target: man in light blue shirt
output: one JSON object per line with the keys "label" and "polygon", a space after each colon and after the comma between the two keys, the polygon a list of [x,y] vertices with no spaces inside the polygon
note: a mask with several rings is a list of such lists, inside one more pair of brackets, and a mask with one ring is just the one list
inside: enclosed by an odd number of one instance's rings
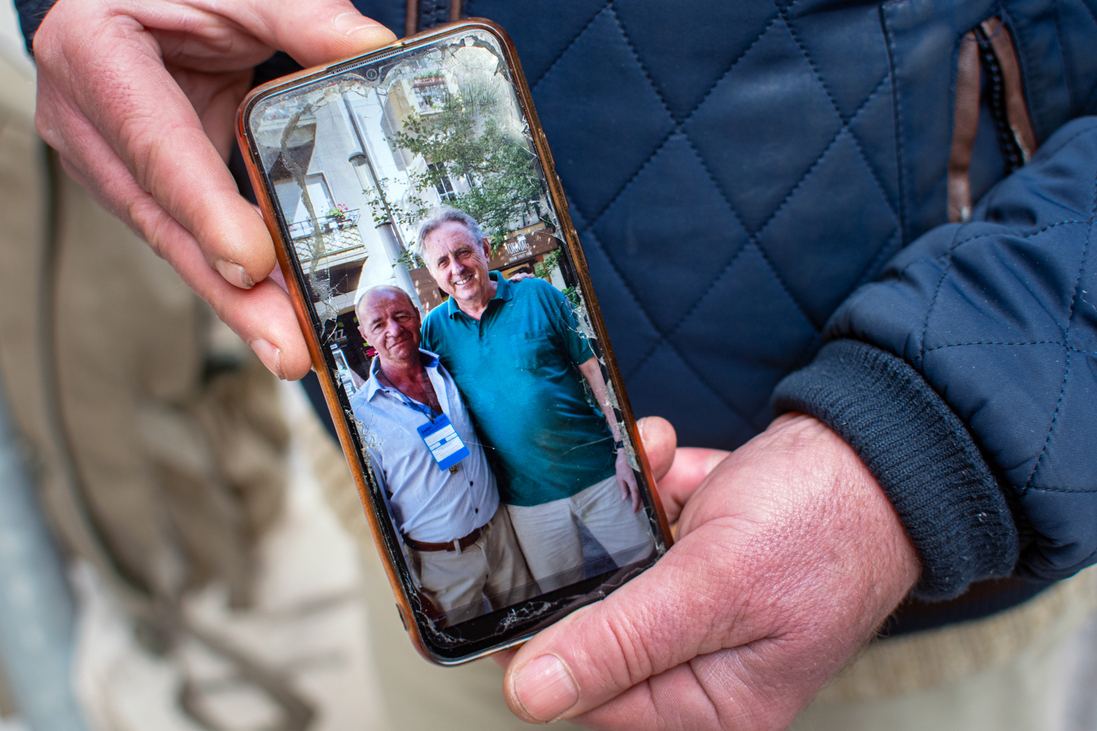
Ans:
{"label": "man in light blue shirt", "polygon": [[375,475],[387,497],[392,519],[406,546],[411,571],[419,577],[423,593],[449,626],[482,614],[484,598],[494,610],[533,596],[537,591],[514,535],[506,509],[501,510],[496,481],[454,382],[434,354],[419,348],[421,317],[407,294],[398,288],[382,286],[365,291],[357,307],[359,329],[368,344],[376,350],[368,382],[351,398],[351,406]]}

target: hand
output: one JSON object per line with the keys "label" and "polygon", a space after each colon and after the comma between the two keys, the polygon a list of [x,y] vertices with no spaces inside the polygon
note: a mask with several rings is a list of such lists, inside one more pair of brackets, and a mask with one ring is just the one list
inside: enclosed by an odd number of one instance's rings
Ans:
{"label": "hand", "polygon": [[628,461],[627,455],[623,449],[617,452],[615,463],[616,476],[621,493],[621,500],[630,500],[633,512],[638,512],[641,506],[641,499],[634,472]]}
{"label": "hand", "polygon": [[864,643],[915,582],[919,570],[916,554],[889,501],[856,455],[836,434],[809,416],[782,419],[730,456],[713,450],[678,450],[672,465],[668,465],[669,425],[647,425],[643,435],[668,513],[678,524],[678,541],[657,564],[602,601],[578,611],[533,638],[512,657],[503,685],[508,703],[517,716],[535,723],[564,717],[598,729],[785,729],[821,686]]}
{"label": "hand", "polygon": [[66,171],[139,234],[253,348],[267,367],[282,378],[299,378],[309,370],[310,359],[287,293],[267,279],[275,264],[273,244],[259,213],[241,197],[224,162],[232,148],[236,108],[251,85],[254,66],[281,48],[306,67],[358,54],[395,40],[386,28],[358,14],[348,0],[237,0],[226,4],[203,0],[60,0],[51,8],[35,36],[34,51],[38,69],[37,127],[44,140],[59,152]]}

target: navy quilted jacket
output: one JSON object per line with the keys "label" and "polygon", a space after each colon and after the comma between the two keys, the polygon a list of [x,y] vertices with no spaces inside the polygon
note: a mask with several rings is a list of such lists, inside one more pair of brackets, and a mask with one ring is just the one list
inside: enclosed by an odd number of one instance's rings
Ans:
{"label": "navy quilted jacket", "polygon": [[[1097,110],[1097,0],[949,0],[721,2],[697,0],[464,0],[465,15],[496,19],[514,38],[565,187],[634,409],[670,418],[684,444],[735,448],[765,427],[777,410],[806,410],[836,429],[861,455],[892,499],[923,560],[922,597],[955,596],[974,580],[1016,573],[1047,579],[1063,578],[1097,560],[1097,255],[1089,251],[1097,201],[1097,120],[1084,118]],[[1008,161],[984,107],[969,169],[972,198],[979,202],[966,225],[946,224],[947,183],[959,50],[964,34],[996,15],[1012,33],[1039,152],[1019,171],[1006,176]],[[404,0],[357,0],[362,11],[404,35]],[[421,0],[420,28],[446,20],[449,3]],[[21,0],[27,30],[47,0]]]}

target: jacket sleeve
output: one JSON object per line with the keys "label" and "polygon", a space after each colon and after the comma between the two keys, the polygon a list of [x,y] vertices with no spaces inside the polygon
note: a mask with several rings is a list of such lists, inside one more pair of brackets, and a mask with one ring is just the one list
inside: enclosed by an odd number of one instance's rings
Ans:
{"label": "jacket sleeve", "polygon": [[14,4],[19,16],[20,25],[25,41],[28,52],[33,53],[32,47],[34,35],[46,14],[57,0],[15,0]]}
{"label": "jacket sleeve", "polygon": [[1097,208],[1097,118],[1079,118],[1065,125],[1045,142],[1028,164],[995,186],[982,200],[967,223],[942,226],[920,237],[892,261],[878,280],[855,291],[828,322],[825,345],[808,367],[789,376],[778,386],[773,402],[779,411],[800,410],[817,417],[844,437],[865,461],[891,499],[920,555],[924,572],[915,593],[923,598],[941,599],[957,595],[972,581],[1014,573],[1042,579],[1062,579],[1097,561],[1097,252],[1091,244]]}

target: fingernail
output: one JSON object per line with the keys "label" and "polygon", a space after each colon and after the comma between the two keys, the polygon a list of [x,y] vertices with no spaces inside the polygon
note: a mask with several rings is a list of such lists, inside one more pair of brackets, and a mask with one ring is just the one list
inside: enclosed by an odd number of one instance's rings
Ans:
{"label": "fingernail", "polygon": [[372,27],[361,14],[354,12],[345,12],[334,17],[332,21],[333,27],[339,32],[349,35],[354,34],[366,28],[367,26]]}
{"label": "fingernail", "polygon": [[225,280],[238,287],[244,289],[250,289],[254,286],[254,282],[243,267],[233,262],[222,259],[215,262],[215,267]]}
{"label": "fingernail", "polygon": [[250,340],[248,344],[252,349],[263,364],[269,370],[280,379],[285,380],[285,376],[280,367],[280,350],[268,341],[261,338]]}
{"label": "fingernail", "polygon": [[579,701],[579,692],[565,665],[555,655],[544,655],[526,664],[518,673],[513,685],[516,698],[530,716],[541,721],[553,720],[573,707]]}

